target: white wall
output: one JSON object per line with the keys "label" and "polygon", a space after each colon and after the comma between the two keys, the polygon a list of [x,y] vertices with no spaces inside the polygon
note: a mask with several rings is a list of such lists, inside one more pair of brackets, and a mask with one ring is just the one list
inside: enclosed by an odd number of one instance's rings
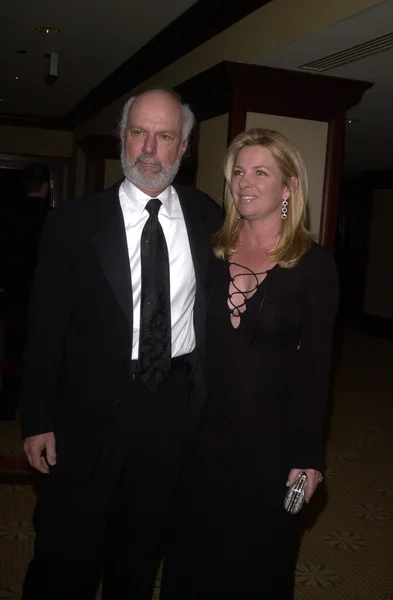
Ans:
{"label": "white wall", "polygon": [[273,129],[278,131],[284,135],[296,145],[306,164],[309,183],[309,227],[313,235],[318,236],[321,216],[322,199],[324,179],[328,125],[326,122],[315,121],[288,117],[255,113],[247,113],[247,129],[254,127],[260,127]]}
{"label": "white wall", "polygon": [[67,157],[71,157],[73,145],[73,132],[69,131],[63,131],[25,127],[0,125],[0,153],[7,154],[14,154],[38,156]]}
{"label": "white wall", "polygon": [[226,114],[201,122],[200,127],[198,155],[197,188],[208,194],[217,202],[221,204],[223,200],[223,188],[224,184],[223,165],[227,146],[228,114]]}

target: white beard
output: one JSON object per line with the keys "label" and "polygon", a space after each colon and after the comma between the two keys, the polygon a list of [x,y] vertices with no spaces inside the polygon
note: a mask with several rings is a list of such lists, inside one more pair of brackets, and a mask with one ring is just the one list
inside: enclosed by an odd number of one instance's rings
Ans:
{"label": "white beard", "polygon": [[[180,167],[181,158],[180,155],[172,166],[165,166],[157,159],[148,155],[141,155],[132,161],[128,161],[125,150],[124,145],[122,143],[121,154],[121,163],[123,172],[125,177],[138,187],[142,187],[159,191],[165,189],[172,183]],[[144,173],[138,168],[137,163],[141,160],[148,163],[159,166],[160,170],[155,172],[152,170],[146,169]]]}

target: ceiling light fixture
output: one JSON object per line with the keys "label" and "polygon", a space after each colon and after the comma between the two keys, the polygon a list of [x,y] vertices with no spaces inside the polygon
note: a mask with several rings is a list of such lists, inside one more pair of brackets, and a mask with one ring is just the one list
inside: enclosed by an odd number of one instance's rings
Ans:
{"label": "ceiling light fixture", "polygon": [[352,118],[347,118],[345,119],[346,123],[351,124],[356,124],[360,122],[360,119]]}
{"label": "ceiling light fixture", "polygon": [[57,28],[46,26],[40,26],[36,27],[36,29],[39,33],[56,35],[57,33],[58,35],[59,31]]}
{"label": "ceiling light fixture", "polygon": [[16,81],[16,80],[20,80],[22,78],[18,75],[11,75],[10,78]]}

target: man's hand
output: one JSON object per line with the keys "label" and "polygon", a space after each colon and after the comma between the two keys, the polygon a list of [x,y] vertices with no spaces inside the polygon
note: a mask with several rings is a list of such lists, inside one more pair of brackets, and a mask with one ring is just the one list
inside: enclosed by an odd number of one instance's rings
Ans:
{"label": "man's hand", "polygon": [[289,474],[287,484],[285,485],[290,486],[297,479],[301,472],[305,472],[307,476],[306,488],[305,492],[305,501],[308,503],[315,492],[317,485],[323,480],[322,475],[320,472],[313,469],[292,469]]}
{"label": "man's hand", "polygon": [[56,445],[54,431],[33,436],[27,437],[24,442],[24,449],[30,465],[42,473],[47,474],[49,473],[49,467],[56,465]]}

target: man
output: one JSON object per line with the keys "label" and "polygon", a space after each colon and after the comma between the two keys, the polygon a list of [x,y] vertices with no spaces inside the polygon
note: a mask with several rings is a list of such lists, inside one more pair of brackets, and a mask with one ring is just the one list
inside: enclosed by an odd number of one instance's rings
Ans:
{"label": "man", "polygon": [[26,342],[28,306],[29,293],[36,265],[38,244],[43,224],[50,207],[49,197],[50,185],[50,170],[44,163],[31,163],[24,168],[22,175],[22,196],[17,195],[10,209],[10,216],[7,221],[6,266],[7,264],[5,286],[6,300],[5,359],[10,371],[4,373],[0,398],[0,420],[15,420],[20,390],[20,373],[23,351]]}
{"label": "man", "polygon": [[[22,420],[26,454],[33,467],[48,475],[36,508],[34,520],[36,531],[35,555],[26,574],[23,599],[94,599],[103,567],[103,599],[151,599],[165,517],[186,451],[198,423],[203,405],[204,290],[210,237],[220,221],[220,209],[211,198],[194,189],[171,185],[187,146],[187,140],[193,124],[193,113],[173,95],[162,90],[149,90],[126,103],[121,122],[122,164],[126,180],[97,195],[67,204],[53,212],[43,233],[41,253],[32,293],[32,324],[26,351]],[[170,342],[168,349],[168,311]]]}

